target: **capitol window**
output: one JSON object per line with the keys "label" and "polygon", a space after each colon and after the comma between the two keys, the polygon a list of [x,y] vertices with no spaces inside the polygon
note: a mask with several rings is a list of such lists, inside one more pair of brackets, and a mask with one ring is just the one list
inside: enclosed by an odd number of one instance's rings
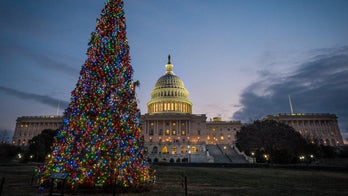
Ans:
{"label": "capitol window", "polygon": [[185,136],[186,135],[186,131],[184,130],[182,130],[181,133],[181,135]]}
{"label": "capitol window", "polygon": [[176,135],[177,133],[175,129],[173,130],[172,131],[172,135]]}
{"label": "capitol window", "polygon": [[167,146],[163,146],[165,147],[162,147],[162,154],[168,154],[168,150]]}
{"label": "capitol window", "polygon": [[194,146],[193,145],[191,149],[192,153],[196,153],[197,152],[197,148]]}
{"label": "capitol window", "polygon": [[172,147],[172,151],[171,154],[176,154],[177,152],[177,147],[173,146],[175,147]]}
{"label": "capitol window", "polygon": [[168,128],[165,132],[166,135],[170,135],[170,130]]}
{"label": "capitol window", "polygon": [[187,151],[187,150],[186,146],[182,146],[181,149],[181,153],[186,153]]}

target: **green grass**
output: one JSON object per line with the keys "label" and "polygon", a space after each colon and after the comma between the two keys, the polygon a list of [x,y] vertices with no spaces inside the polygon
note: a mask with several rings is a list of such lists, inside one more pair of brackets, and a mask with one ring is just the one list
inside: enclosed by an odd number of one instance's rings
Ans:
{"label": "green grass", "polygon": [[[187,175],[188,195],[348,195],[348,173],[333,172],[325,171],[309,171],[265,168],[223,168],[191,167],[167,166],[152,166],[156,171],[157,182],[150,192],[139,194],[122,194],[125,195],[184,195],[184,189],[182,185],[183,180],[182,175]],[[48,190],[43,194],[38,191],[37,186],[31,184],[33,166],[2,166],[0,169],[0,178],[6,177],[6,181],[4,185],[3,195],[46,195]],[[98,194],[102,196],[108,194]]]}
{"label": "green grass", "polygon": [[[170,180],[170,178],[181,173],[187,176],[188,180],[188,191],[189,195],[348,195],[348,174],[346,173],[315,171],[306,171],[278,169],[260,168],[195,168],[167,167],[163,172],[163,169],[159,167],[158,178],[158,185],[167,184]],[[165,192],[169,194],[181,188],[181,193],[183,193],[181,186],[171,186],[172,189],[168,191],[161,189],[160,194]]]}

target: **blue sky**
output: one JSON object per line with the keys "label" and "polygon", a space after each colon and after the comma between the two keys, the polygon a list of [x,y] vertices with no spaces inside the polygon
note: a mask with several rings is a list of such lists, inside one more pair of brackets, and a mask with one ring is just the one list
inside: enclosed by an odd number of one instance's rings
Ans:
{"label": "blue sky", "polygon": [[[159,77],[165,72],[164,66],[170,52],[175,73],[183,80],[192,100],[194,113],[207,114],[208,118],[220,116],[225,120],[241,120],[245,122],[256,119],[268,114],[284,113],[289,112],[288,95],[292,96],[295,112],[312,113],[333,113],[338,115],[342,133],[348,131],[348,38],[348,1],[332,0],[279,0],[239,0],[125,0],[125,8],[127,23],[127,35],[131,51],[132,64],[135,72],[134,79],[139,80],[141,85],[137,92],[139,104],[142,114],[147,112],[146,103],[150,98],[150,93]],[[39,115],[56,115],[59,101],[62,106],[59,113],[63,111],[77,82],[80,70],[86,58],[85,54],[91,34],[105,2],[96,0],[33,0],[1,0],[0,5],[0,130],[14,130],[16,118],[20,116]]]}

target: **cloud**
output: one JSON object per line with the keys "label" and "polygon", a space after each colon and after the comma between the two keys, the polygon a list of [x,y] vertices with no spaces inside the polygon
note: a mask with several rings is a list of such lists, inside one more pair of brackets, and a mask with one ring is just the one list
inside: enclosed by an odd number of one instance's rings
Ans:
{"label": "cloud", "polygon": [[251,120],[259,119],[268,114],[287,113],[290,111],[288,101],[288,95],[291,95],[294,111],[298,113],[332,113],[338,115],[341,131],[348,131],[348,47],[336,48],[316,50],[310,51],[315,54],[311,59],[303,63],[293,72],[287,75],[261,74],[262,78],[258,81],[248,86],[241,95],[240,103],[242,104],[242,108],[233,115],[233,118],[247,122]]}
{"label": "cloud", "polygon": [[22,45],[20,45],[14,42],[6,41],[1,40],[0,51],[2,55],[13,58],[23,57],[27,58],[27,61],[31,61],[35,62],[35,65],[40,67],[43,69],[48,69],[56,71],[59,71],[64,73],[75,77],[79,73],[79,69],[75,66],[71,66],[63,61],[74,61],[78,61],[71,58],[73,57],[66,56],[49,54],[50,53],[46,51],[42,52],[37,52],[34,50]]}
{"label": "cloud", "polygon": [[57,106],[58,102],[60,102],[62,108],[66,108],[69,104],[69,102],[64,101],[47,96],[30,93],[25,92],[10,88],[6,87],[0,86],[0,92],[7,93],[5,94],[11,95],[24,100],[32,100],[37,102],[40,103],[55,107]]}

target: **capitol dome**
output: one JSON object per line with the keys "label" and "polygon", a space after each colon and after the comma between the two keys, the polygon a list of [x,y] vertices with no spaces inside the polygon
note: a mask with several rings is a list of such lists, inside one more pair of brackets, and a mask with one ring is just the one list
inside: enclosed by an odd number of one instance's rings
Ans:
{"label": "capitol dome", "polygon": [[163,113],[192,113],[192,103],[188,97],[189,93],[185,87],[183,82],[179,77],[174,74],[173,70],[173,66],[170,61],[170,54],[168,57],[168,62],[165,67],[166,67],[166,71],[164,75],[159,78],[156,83],[154,88],[151,93],[151,99],[147,102],[148,110],[148,114]]}

